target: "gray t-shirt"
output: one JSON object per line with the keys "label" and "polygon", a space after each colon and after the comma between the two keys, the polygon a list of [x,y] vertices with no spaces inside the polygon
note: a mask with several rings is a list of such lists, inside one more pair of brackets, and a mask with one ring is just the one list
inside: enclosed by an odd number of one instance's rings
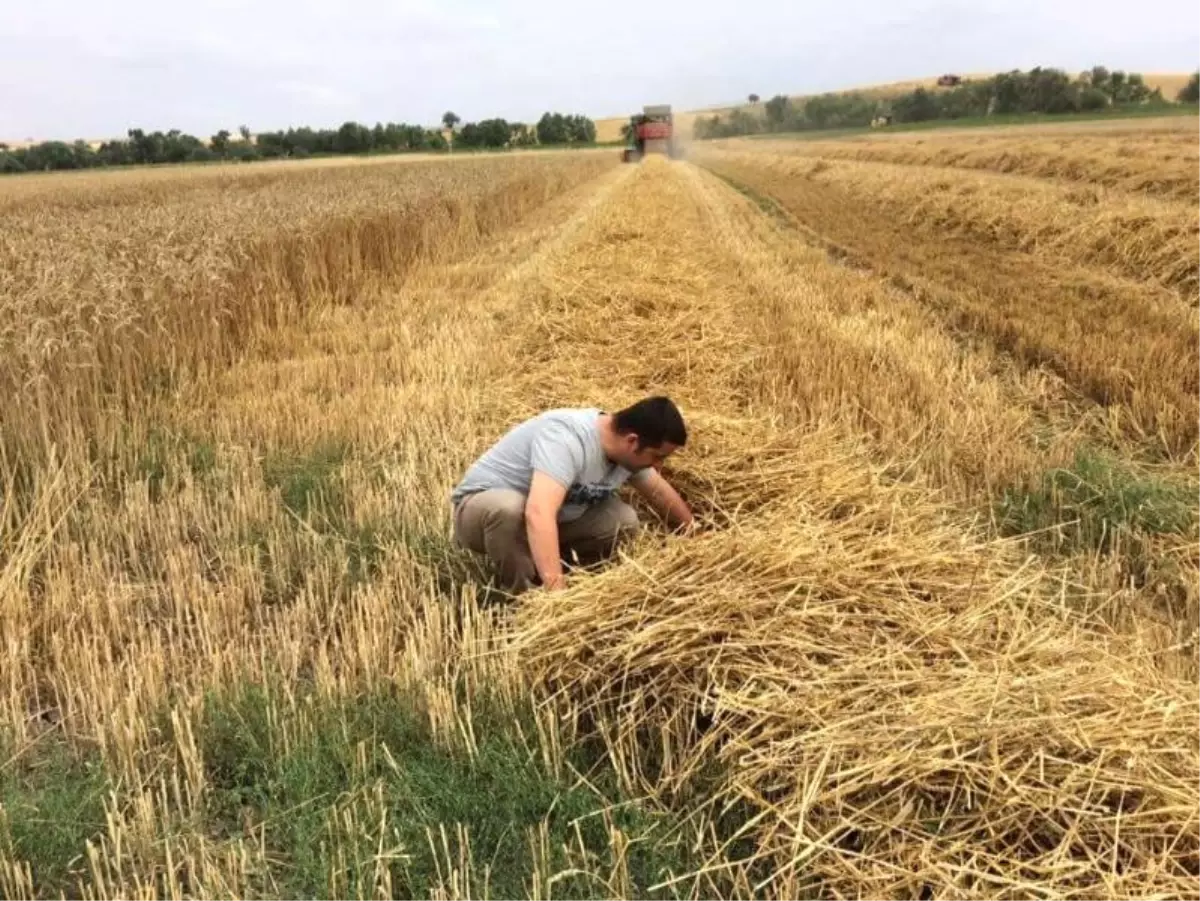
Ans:
{"label": "gray t-shirt", "polygon": [[470,467],[451,495],[451,503],[456,504],[469,494],[491,489],[510,489],[528,494],[534,470],[544,471],[568,490],[558,516],[560,522],[569,522],[578,518],[591,506],[610,498],[625,481],[642,479],[650,470],[635,473],[608,460],[602,449],[597,421],[602,411],[595,408],[550,410],[519,424],[505,434]]}

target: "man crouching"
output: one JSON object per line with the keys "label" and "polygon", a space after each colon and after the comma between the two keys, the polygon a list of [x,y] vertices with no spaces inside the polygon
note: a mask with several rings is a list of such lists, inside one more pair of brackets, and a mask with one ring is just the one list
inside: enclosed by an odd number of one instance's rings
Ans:
{"label": "man crouching", "polygon": [[608,557],[620,541],[634,534],[639,526],[637,512],[617,495],[618,490],[627,480],[667,521],[678,527],[692,524],[690,507],[660,474],[662,462],[687,442],[686,425],[673,401],[656,395],[611,414],[595,408],[566,408],[547,411],[513,427],[472,465],[452,493],[455,541],[461,546],[485,555],[496,569],[502,587],[516,595],[537,584],[552,590],[564,587],[563,557],[578,559],[585,567]]}

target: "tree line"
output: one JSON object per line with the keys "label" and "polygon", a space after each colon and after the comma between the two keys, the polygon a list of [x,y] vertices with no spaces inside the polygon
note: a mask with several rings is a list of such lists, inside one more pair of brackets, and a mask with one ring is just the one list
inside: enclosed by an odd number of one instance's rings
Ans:
{"label": "tree line", "polygon": [[[922,87],[884,99],[861,92],[831,93],[811,97],[797,103],[784,95],[776,95],[764,103],[760,114],[737,108],[725,116],[699,117],[694,124],[694,136],[699,140],[760,133],[866,127],[879,120],[902,123],[1034,113],[1064,114],[1146,106],[1171,106],[1173,102],[1163,97],[1161,89],[1150,89],[1142,75],[1098,66],[1072,77],[1061,69],[1037,67],[1026,72],[1015,70],[979,80],[949,79],[953,86],[941,91]],[[1200,73],[1195,73],[1175,97],[1175,104],[1198,104]],[[751,105],[756,108],[759,95],[751,95]]]}
{"label": "tree line", "polygon": [[593,121],[585,116],[546,112],[533,127],[521,122],[509,122],[502,118],[493,118],[474,123],[467,123],[457,130],[458,116],[449,112],[443,116],[443,124],[452,134],[454,147],[469,149],[498,149],[508,147],[517,147],[594,144],[596,137],[596,127]]}
{"label": "tree line", "polygon": [[458,115],[448,111],[442,118],[443,130],[404,123],[377,123],[373,127],[348,120],[336,129],[293,128],[252,134],[248,126],[241,126],[236,134],[224,129],[204,140],[176,129],[148,132],[142,129],[129,129],[125,138],[106,141],[95,147],[85,141],[48,141],[13,149],[0,142],[0,174],[33,171],[82,169],[136,165],[299,158],[316,156],[496,149],[545,145],[574,145],[595,143],[596,124],[585,116],[546,112],[535,125],[495,118],[462,124]]}

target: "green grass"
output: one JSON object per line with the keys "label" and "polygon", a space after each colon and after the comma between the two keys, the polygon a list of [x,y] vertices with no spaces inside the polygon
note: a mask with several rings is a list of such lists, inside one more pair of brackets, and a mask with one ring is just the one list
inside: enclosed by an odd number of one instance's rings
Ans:
{"label": "green grass", "polygon": [[[260,828],[276,863],[270,876],[278,895],[312,897],[349,896],[372,891],[380,847],[395,852],[386,862],[397,897],[429,897],[448,866],[439,848],[443,828],[456,855],[456,826],[466,826],[476,879],[474,897],[527,897],[533,872],[527,831],[546,823],[553,872],[575,867],[607,875],[615,863],[601,812],[613,801],[597,789],[554,778],[514,735],[513,721],[482,704],[475,715],[478,752],[474,757],[438,746],[413,700],[397,695],[374,694],[348,701],[303,703],[305,722],[284,742],[278,722],[296,715],[282,712],[278,700],[260,688],[249,687],[235,695],[210,698],[200,734],[209,782],[215,787],[207,828],[215,834],[233,834],[249,818]],[[628,856],[629,873],[639,897],[661,897],[648,888],[686,865],[686,853],[666,837],[665,822],[631,805],[610,811],[613,822],[636,842]],[[556,897],[605,897],[607,887],[593,875],[567,875],[552,888]]]}
{"label": "green grass", "polygon": [[[617,863],[610,840],[610,823],[632,841],[624,855],[631,883],[640,890],[697,866],[671,832],[671,820],[620,800],[612,778],[595,755],[577,751],[573,764],[589,773],[587,781],[554,776],[517,735],[537,734],[530,719],[515,720],[498,706],[476,698],[472,722],[479,746],[474,756],[438,745],[417,699],[385,691],[341,701],[308,697],[292,705],[264,686],[248,685],[237,691],[208,696],[195,728],[203,758],[207,800],[200,816],[187,818],[186,830],[217,842],[242,841],[267,848],[269,870],[256,876],[270,896],[285,899],[342,899],[372,885],[381,868],[389,872],[395,899],[426,899],[458,858],[458,828],[466,830],[470,855],[469,894],[499,901],[525,901],[536,870],[529,837],[545,828],[550,854],[543,875],[559,875],[552,895],[565,901],[606,897],[603,883]],[[0,856],[29,864],[39,897],[75,896],[89,880],[85,845],[104,834],[104,800],[114,787],[95,758],[72,756],[63,745],[43,741],[18,755],[0,743]],[[169,715],[158,716],[164,747],[172,746]]]}
{"label": "green grass", "polygon": [[[350,446],[339,440],[328,440],[302,452],[280,452],[269,455],[263,462],[263,477],[268,488],[278,492],[280,503],[289,514],[291,529],[273,537],[265,526],[251,527],[241,540],[257,549],[261,569],[268,577],[268,595],[275,600],[284,600],[293,595],[303,581],[305,570],[312,562],[312,542],[330,546],[331,553],[344,559],[344,580],[347,587],[371,580],[378,575],[389,545],[410,539],[401,521],[377,520],[366,522],[355,521],[351,515],[343,469]],[[280,545],[294,540],[297,546]]]}
{"label": "green grass", "polygon": [[151,500],[156,503],[161,500],[170,478],[177,474],[171,471],[174,460],[182,460],[194,478],[203,479],[216,468],[217,454],[215,446],[209,441],[155,427],[151,431],[139,455],[135,471],[138,478],[147,482]]}
{"label": "green grass", "polygon": [[278,489],[284,507],[302,520],[321,513],[332,515],[340,507],[344,499],[341,477],[341,467],[348,454],[348,445],[339,441],[329,441],[318,445],[304,453],[281,452],[268,456],[263,465],[264,479],[269,488]]}
{"label": "green grass", "polygon": [[[542,894],[563,898],[612,897],[618,889],[609,877],[619,864],[610,839],[611,826],[631,841],[622,856],[634,896],[656,898],[686,893],[690,882],[653,891],[651,886],[699,867],[667,817],[620,799],[611,773],[595,755],[577,751],[573,761],[589,778],[556,777],[518,736],[537,734],[530,720],[476,697],[472,722],[478,740],[476,754],[436,743],[420,701],[405,694],[380,692],[339,700],[302,696],[292,704],[278,691],[250,684],[236,691],[208,696],[193,726],[203,757],[207,789],[201,811],[169,826],[176,838],[200,834],[210,843],[243,842],[267,850],[267,870],[253,873],[249,892],[255,896],[323,898],[373,895],[380,873],[387,872],[394,897],[430,897],[458,864],[460,827],[465,829],[471,862],[471,897],[522,898],[530,895],[537,866],[530,835],[545,829],[547,854],[540,872]],[[18,755],[0,741],[0,857],[29,864],[36,897],[80,897],[88,884],[86,846],[105,835],[105,798],[113,790],[118,808],[128,803],[123,785],[108,780],[97,758],[72,756],[63,743],[44,740]],[[163,749],[174,748],[171,719],[166,710],[156,719]]]}
{"label": "green grass", "polygon": [[102,447],[95,439],[89,439],[88,456],[95,469],[97,479],[96,486],[107,499],[118,502],[129,484],[145,483],[151,502],[156,503],[180,488],[186,473],[197,482],[209,481],[217,470],[219,461],[218,449],[211,439],[166,424],[153,424],[142,438],[137,438],[126,428],[118,447]]}
{"label": "green grass", "polygon": [[1197,514],[1197,492],[1194,486],[1184,485],[1094,449],[1081,449],[1070,467],[1048,470],[1032,488],[1005,490],[996,507],[996,517],[1002,534],[1015,535],[1038,533],[1038,544],[1057,550],[1089,550],[1108,553],[1119,545],[1135,544],[1140,537],[1169,534],[1184,535],[1195,529]]}
{"label": "green grass", "polygon": [[[268,488],[278,492],[282,507],[289,512],[290,530],[273,534],[264,524],[253,525],[240,536],[241,544],[253,547],[258,555],[260,570],[265,574],[267,595],[271,602],[286,602],[296,595],[312,562],[314,542],[345,560],[344,586],[348,588],[377,577],[390,547],[404,544],[411,558],[436,575],[438,590],[452,598],[463,583],[486,581],[486,575],[474,558],[452,544],[445,535],[405,521],[401,517],[360,522],[353,519],[342,468],[350,449],[344,442],[330,440],[303,452],[274,453],[263,462],[263,476]],[[493,592],[485,588],[483,600],[490,598]],[[385,461],[375,461],[379,468],[387,465]]]}
{"label": "green grass", "polygon": [[54,735],[43,738],[37,745],[18,751],[9,740],[0,739],[0,857],[29,864],[34,888],[40,896],[78,897],[78,880],[87,874],[85,843],[102,832],[105,825],[104,797],[110,785],[98,759],[91,756],[77,757]]}

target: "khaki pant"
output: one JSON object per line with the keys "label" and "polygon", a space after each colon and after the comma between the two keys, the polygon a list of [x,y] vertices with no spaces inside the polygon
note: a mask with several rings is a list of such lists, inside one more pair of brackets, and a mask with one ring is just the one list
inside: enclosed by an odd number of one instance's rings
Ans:
{"label": "khaki pant", "polygon": [[[520,593],[539,581],[529,547],[525,519],[526,495],[514,490],[493,489],[469,495],[456,508],[454,514],[454,536],[457,544],[488,557],[497,570],[501,587],[513,593]],[[581,565],[588,566],[610,556],[618,543],[636,533],[639,525],[636,511],[618,497],[612,497],[588,510],[575,521],[558,524],[561,556],[573,565],[577,556]]]}

